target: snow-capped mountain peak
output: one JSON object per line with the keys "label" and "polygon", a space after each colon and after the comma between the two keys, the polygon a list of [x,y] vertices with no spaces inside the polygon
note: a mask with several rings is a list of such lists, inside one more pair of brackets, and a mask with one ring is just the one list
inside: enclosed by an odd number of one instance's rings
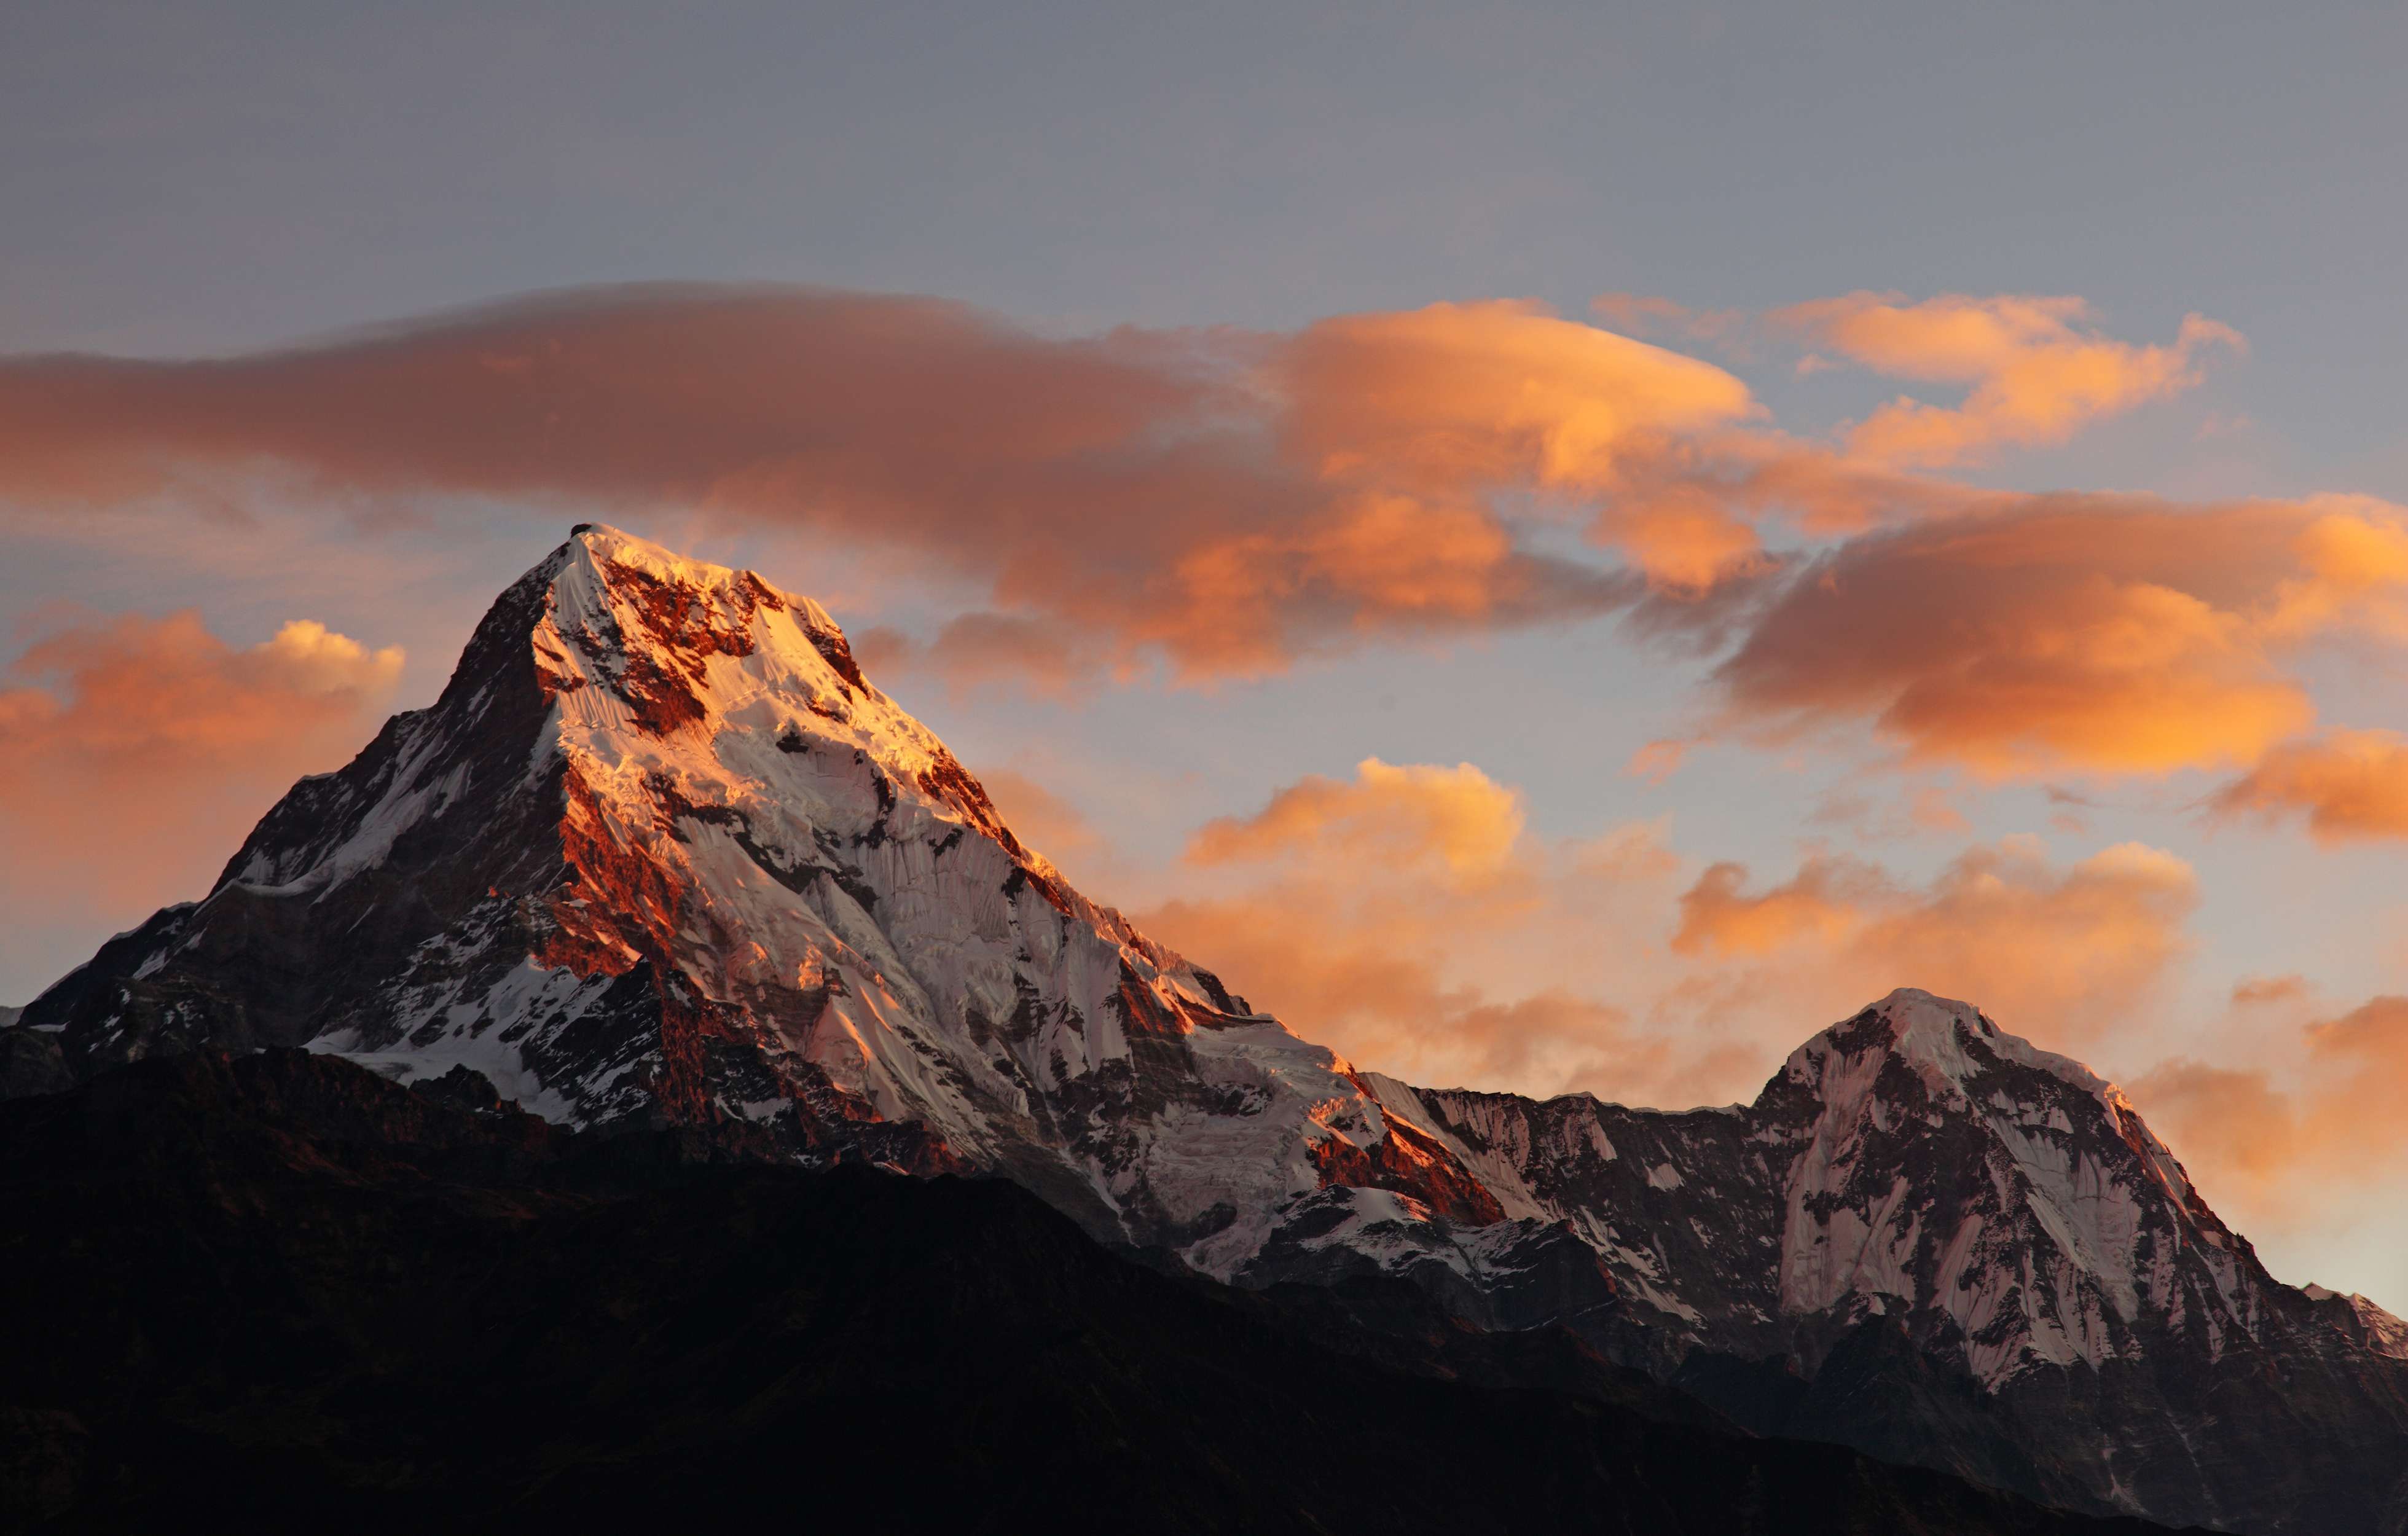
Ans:
{"label": "snow-capped mountain peak", "polygon": [[1842,1061],[1871,1059],[1876,1051],[1885,1052],[1910,1065],[1937,1092],[1964,1096],[1964,1082],[2001,1062],[2043,1071],[2081,1089],[2103,1096],[2114,1091],[2109,1084],[2075,1059],[2042,1050],[2021,1038],[2002,1031],[1975,1006],[1912,987],[1899,987],[1855,1016],[1813,1036],[1788,1057],[1784,1069],[1800,1083],[1823,1078],[1827,1098],[1832,1085],[1828,1077]]}
{"label": "snow-capped mountain peak", "polygon": [[396,717],[350,768],[304,782],[261,823],[209,897],[128,935],[36,1004],[83,1068],[198,1044],[307,1043],[416,1083],[472,1070],[538,1113],[580,1126],[646,1117],[745,1123],[801,1156],[1010,1172],[1113,1241],[1170,1247],[1213,1275],[1354,1264],[1395,1270],[1434,1264],[1463,1284],[1485,1262],[1468,1243],[1504,1213],[1433,1137],[1382,1107],[1353,1070],[1076,891],[1005,825],[982,788],[935,736],[864,677],[839,627],[820,606],[746,571],[688,559],[608,526],[585,524],[495,602],[436,706]]}

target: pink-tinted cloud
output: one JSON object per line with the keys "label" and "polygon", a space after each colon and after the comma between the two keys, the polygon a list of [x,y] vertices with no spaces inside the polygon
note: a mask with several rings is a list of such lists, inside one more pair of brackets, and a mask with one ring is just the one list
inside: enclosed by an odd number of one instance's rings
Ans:
{"label": "pink-tinted cloud", "polygon": [[1840,721],[1867,720],[1913,761],[1960,764],[1990,779],[2072,771],[2116,775],[2250,763],[2312,721],[2315,710],[2288,658],[2300,644],[2336,629],[2380,632],[2400,592],[2379,558],[2354,562],[2348,553],[2383,554],[2408,514],[2386,504],[2252,503],[2193,510],[2139,498],[1999,497],[1990,511],[1859,538],[1838,548],[1781,589],[1717,673],[1731,726],[1773,734]]}
{"label": "pink-tinted cloud", "polygon": [[1636,1033],[1626,1005],[1597,989],[1595,927],[1657,900],[1676,864],[1651,827],[1630,826],[1585,842],[1544,844],[1526,832],[1521,796],[1471,766],[1391,765],[1371,758],[1348,780],[1312,776],[1280,789],[1252,814],[1210,821],[1192,838],[1177,883],[1194,893],[1134,914],[1140,927],[1218,971],[1253,1002],[1361,1065],[1427,1082],[1550,1090],[1577,1084],[1627,1095],[1678,1092],[1702,1055],[1697,1045]]}
{"label": "pink-tinted cloud", "polygon": [[[1627,612],[1637,635],[1723,657],[1693,734],[1776,742],[1868,726],[1908,764],[1965,767],[1982,778],[2245,769],[2315,724],[2300,654],[2336,635],[2388,645],[2408,638],[2408,513],[2365,497],[2180,507],[2134,495],[2007,495],[1918,472],[1918,456],[1806,441],[1774,430],[1742,382],[1716,366],[1523,303],[1480,302],[1320,320],[1285,333],[1118,330],[1088,337],[1044,337],[957,304],[817,290],[653,287],[522,301],[284,352],[168,365],[81,357],[0,359],[0,500],[22,521],[272,485],[359,510],[430,495],[700,518],[904,562],[945,600],[933,635],[867,637],[867,649],[975,688],[1011,677],[1060,691],[1164,668],[1183,682],[1268,676],[1315,653]],[[1772,317],[1865,366],[1971,389],[1962,409],[1940,411],[1960,449],[2041,439],[2183,386],[2222,333],[2203,321],[2157,347],[2101,338],[2076,300],[1949,295],[1918,303],[1855,294]],[[1627,322],[1728,329],[1637,301],[1602,309]],[[1550,524],[1576,526],[1603,555],[1572,554]]]}
{"label": "pink-tinted cloud", "polygon": [[[1086,339],[1040,337],[965,307],[933,300],[820,291],[652,287],[523,301],[292,352],[179,364],[57,356],[0,360],[0,501],[59,511],[224,494],[252,481],[351,506],[441,495],[621,510],[700,508],[715,518],[910,552],[930,568],[987,584],[996,613],[1018,624],[1016,662],[1068,668],[1158,656],[1187,679],[1275,672],[1301,654],[1385,634],[1437,634],[1594,614],[1628,598],[1613,570],[1531,553],[1512,511],[1528,497],[1596,500],[1634,456],[1753,409],[1743,384],[1710,366],[1520,304],[1488,303],[1324,320],[1289,335],[1120,330]],[[937,662],[972,667],[986,636],[965,634],[936,646]],[[1657,531],[1639,557],[1696,564],[1674,533]]]}
{"label": "pink-tinted cloud", "polygon": [[2185,1058],[2171,1061],[2130,1085],[2135,1104],[2184,1156],[2195,1177],[2252,1224],[2278,1230],[2316,1219],[2388,1179],[2408,1149],[2408,1124],[2398,1109],[2408,1090],[2408,997],[2376,997],[2345,1013],[2302,1026],[2282,1080],[2264,1068],[2228,1068]]}
{"label": "pink-tinted cloud", "polygon": [[1784,881],[1758,887],[1738,864],[1713,864],[1689,877],[1661,825],[1627,825],[1589,843],[1552,843],[1528,833],[1516,793],[1470,767],[1392,766],[1369,760],[1350,781],[1311,777],[1280,790],[1254,814],[1211,822],[1191,841],[1182,885],[1207,889],[1139,913],[1140,926],[1205,964],[1299,1030],[1369,1065],[1432,1079],[1547,1093],[1575,1086],[1646,1101],[1744,1097],[1800,1038],[1900,983],[1976,1000],[2010,1026],[2057,1045],[2091,1045],[2145,1022],[2186,954],[2199,882],[2187,863],[2160,850],[2123,843],[2066,865],[2024,838],[1970,847],[1929,882],[1910,882],[1871,862],[1818,853]]}
{"label": "pink-tinted cloud", "polygon": [[2090,423],[2196,385],[2200,355],[2210,347],[2245,348],[2238,332],[2197,314],[2186,316],[2170,345],[2137,345],[2117,341],[2084,326],[2088,306],[2076,297],[1948,294],[1912,303],[1896,294],[1860,293],[1793,306],[1768,318],[1849,359],[1890,377],[1971,386],[1961,406],[1941,407],[1903,397],[1882,408],[1848,434],[1849,452],[1873,462],[1904,467],[1945,467],[1985,461],[2001,449],[2060,444]]}
{"label": "pink-tinted cloud", "polygon": [[2408,838],[2408,739],[2394,731],[2335,729],[2315,737],[2282,743],[2262,757],[2249,773],[2225,786],[2213,800],[2214,809],[2226,815],[2254,814],[2272,821],[2299,815],[2317,840],[2326,843]]}
{"label": "pink-tinted cloud", "polygon": [[1928,885],[1907,885],[1875,864],[1829,854],[1810,856],[1788,881],[1750,894],[1745,868],[1727,863],[1711,866],[1681,899],[1681,921],[1671,944],[1681,954],[1772,965],[1843,978],[1860,992],[1872,983],[1912,985],[1976,1002],[2021,1031],[2065,1043],[2096,1039],[2156,993],[2187,948],[2186,926],[2200,898],[2196,876],[2186,862],[2164,851],[2130,843],[2114,846],[2069,867],[2055,866],[2033,840],[2013,839],[1967,850]]}
{"label": "pink-tinted cloud", "polygon": [[2167,1062],[2128,1085],[2128,1094],[2149,1123],[2185,1159],[2186,1168],[2232,1219],[2265,1202],[2269,1195],[2295,1175],[2304,1149],[2299,1109],[2263,1069],[2226,1068],[2185,1057]]}
{"label": "pink-tinted cloud", "polygon": [[2306,978],[2295,972],[2271,977],[2246,976],[2235,983],[2230,991],[2230,1001],[2236,1006],[2266,1006],[2303,1001],[2313,995],[2315,989]]}
{"label": "pink-tinted cloud", "polygon": [[119,912],[198,896],[251,824],[301,774],[337,767],[371,735],[404,664],[399,649],[371,650],[312,621],[291,622],[266,642],[242,649],[227,646],[188,611],[155,620],[133,615],[54,632],[29,648],[8,669],[18,685],[0,692],[0,858],[11,868],[11,900]]}
{"label": "pink-tinted cloud", "polygon": [[1312,775],[1278,791],[1261,811],[1247,818],[1219,818],[1206,824],[1192,839],[1187,857],[1197,865],[1294,860],[1373,859],[1386,868],[1432,871],[1455,879],[1479,879],[1506,869],[1523,835],[1525,817],[1521,797],[1467,763],[1450,768],[1426,765],[1393,766],[1371,757],[1361,762],[1352,782]]}

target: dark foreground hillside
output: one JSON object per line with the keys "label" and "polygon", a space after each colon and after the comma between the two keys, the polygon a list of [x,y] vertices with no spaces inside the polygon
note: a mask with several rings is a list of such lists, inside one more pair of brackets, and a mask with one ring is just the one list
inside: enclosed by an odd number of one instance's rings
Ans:
{"label": "dark foreground hillside", "polygon": [[443,1100],[334,1060],[288,1051],[138,1064],[65,1094],[0,1104],[0,1527],[46,1529],[434,1529],[571,1522],[606,1529],[687,1529],[731,1521],[876,1518],[886,1529],[1182,1531],[2100,1533],[2160,1528],[2072,1517],[1830,1446],[1745,1438],[1687,1401],[1601,1364],[1563,1335],[1479,1336],[1452,1326],[1403,1288],[1243,1294],[1162,1273],[1107,1252],[1012,1184],[764,1167],[691,1132],[598,1139],[564,1134],[521,1113]]}

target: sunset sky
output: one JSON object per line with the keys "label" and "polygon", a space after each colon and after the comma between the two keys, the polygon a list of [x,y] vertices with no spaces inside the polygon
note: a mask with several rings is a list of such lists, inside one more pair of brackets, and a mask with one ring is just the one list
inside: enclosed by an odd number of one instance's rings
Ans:
{"label": "sunset sky", "polygon": [[2281,1279],[2359,1290],[2408,1312],[2408,834],[2407,14],[2396,6],[1899,6],[1605,7],[351,7],[31,4],[0,11],[0,1001],[20,1004],[161,903],[201,896],[251,824],[298,774],[339,766],[393,710],[430,702],[482,607],[580,520],[601,520],[817,596],[846,624],[872,677],[949,740],[1033,845],[1307,1037],[1412,1081],[1682,1105],[1750,1098],[1791,1046],[1899,983],[1954,996],[2115,1078]]}

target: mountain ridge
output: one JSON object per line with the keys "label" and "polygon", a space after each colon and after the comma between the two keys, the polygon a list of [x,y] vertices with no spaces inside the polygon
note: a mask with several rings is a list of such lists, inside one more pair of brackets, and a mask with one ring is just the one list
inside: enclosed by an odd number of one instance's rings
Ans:
{"label": "mountain ridge", "polygon": [[695,1518],[857,1520],[889,1529],[1505,1532],[1544,1525],[1650,1536],[2140,1536],[2161,1526],[2079,1517],[1835,1447],[1752,1439],[1670,1390],[1608,1366],[1562,1329],[1499,1335],[1463,1330],[1402,1281],[1249,1292],[1125,1263],[1010,1182],[765,1166],[742,1125],[573,1132],[438,1078],[404,1089],[340,1058],[278,1047],[235,1056],[207,1051],[129,1065],[70,1092],[0,1104],[0,1305],[29,1327],[0,1358],[0,1507],[16,1529],[524,1530],[532,1521],[605,1530],[681,1529]]}
{"label": "mountain ridge", "polygon": [[[1613,1358],[1692,1385],[1735,1416],[1937,1466],[2062,1505],[2276,1531],[2400,1529],[2408,1491],[2370,1469],[2408,1459],[2408,1377],[2386,1342],[2408,1336],[2387,1313],[2274,1283],[2112,1084],[1999,1027],[1973,1007],[1904,988],[1799,1046],[1752,1105],[1681,1112],[1412,1087],[1314,1046],[1071,885],[1015,836],[948,749],[865,678],[838,624],[811,599],[590,524],[495,600],[435,706],[395,716],[351,766],[301,782],[253,830],[204,900],[164,910],[36,999],[0,1039],[0,1071],[11,1092],[53,1091],[108,1066],[181,1052],[307,1045],[415,1084],[480,1078],[496,1096],[569,1127],[731,1126],[785,1159],[1010,1176],[1104,1240],[1248,1286],[1404,1277],[1484,1328],[1571,1326]],[[1814,1393],[1854,1371],[1879,1389],[1830,1403]],[[2113,1410],[2094,1430],[2066,1422],[2069,1401]]]}

